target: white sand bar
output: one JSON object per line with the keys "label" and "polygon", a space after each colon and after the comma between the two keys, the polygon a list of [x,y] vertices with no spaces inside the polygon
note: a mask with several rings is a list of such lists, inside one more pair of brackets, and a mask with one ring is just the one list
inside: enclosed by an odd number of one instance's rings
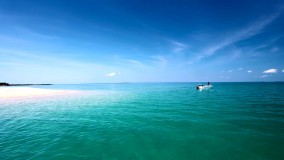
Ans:
{"label": "white sand bar", "polygon": [[0,98],[16,98],[33,97],[40,97],[51,96],[64,95],[77,93],[79,91],[65,90],[45,89],[37,88],[25,87],[0,87]]}

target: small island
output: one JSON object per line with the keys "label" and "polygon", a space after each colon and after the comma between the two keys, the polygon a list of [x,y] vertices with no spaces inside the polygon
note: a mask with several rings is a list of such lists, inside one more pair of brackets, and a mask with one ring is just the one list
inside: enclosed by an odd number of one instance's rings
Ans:
{"label": "small island", "polygon": [[53,85],[51,84],[11,84],[4,82],[0,82],[0,86],[26,86],[39,85]]}

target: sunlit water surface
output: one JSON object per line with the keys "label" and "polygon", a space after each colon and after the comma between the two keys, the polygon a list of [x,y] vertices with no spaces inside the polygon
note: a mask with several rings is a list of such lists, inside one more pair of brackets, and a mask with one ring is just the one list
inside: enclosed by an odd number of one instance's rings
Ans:
{"label": "sunlit water surface", "polygon": [[212,88],[208,90],[196,91],[196,83],[126,83],[124,84],[97,84],[40,86],[42,88],[76,90],[80,90],[83,94],[38,98],[17,99],[10,101],[0,100],[0,160],[17,159],[69,159],[138,159],[215,160],[241,159],[260,160],[282,160],[284,156],[284,83],[214,83]]}

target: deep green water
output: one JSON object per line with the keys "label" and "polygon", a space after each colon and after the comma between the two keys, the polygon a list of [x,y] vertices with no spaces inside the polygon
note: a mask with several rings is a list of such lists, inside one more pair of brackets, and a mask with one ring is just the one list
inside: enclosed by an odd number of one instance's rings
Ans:
{"label": "deep green water", "polygon": [[283,160],[284,156],[284,83],[213,83],[213,87],[209,90],[197,91],[194,86],[198,83],[143,83],[131,84],[103,84],[43,86],[44,88],[65,89],[75,89],[82,90],[87,93],[65,97],[51,97],[38,99],[19,99],[6,102],[0,100],[0,160],[31,159],[105,159],[124,160],[128,159],[211,160],[226,160],[230,159],[243,160]]}

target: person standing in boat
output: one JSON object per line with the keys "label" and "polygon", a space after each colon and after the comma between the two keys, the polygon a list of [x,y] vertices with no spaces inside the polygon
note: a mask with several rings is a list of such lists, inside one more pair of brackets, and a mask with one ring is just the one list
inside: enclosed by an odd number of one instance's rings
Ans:
{"label": "person standing in boat", "polygon": [[207,84],[209,87],[210,83],[210,82],[208,82]]}

